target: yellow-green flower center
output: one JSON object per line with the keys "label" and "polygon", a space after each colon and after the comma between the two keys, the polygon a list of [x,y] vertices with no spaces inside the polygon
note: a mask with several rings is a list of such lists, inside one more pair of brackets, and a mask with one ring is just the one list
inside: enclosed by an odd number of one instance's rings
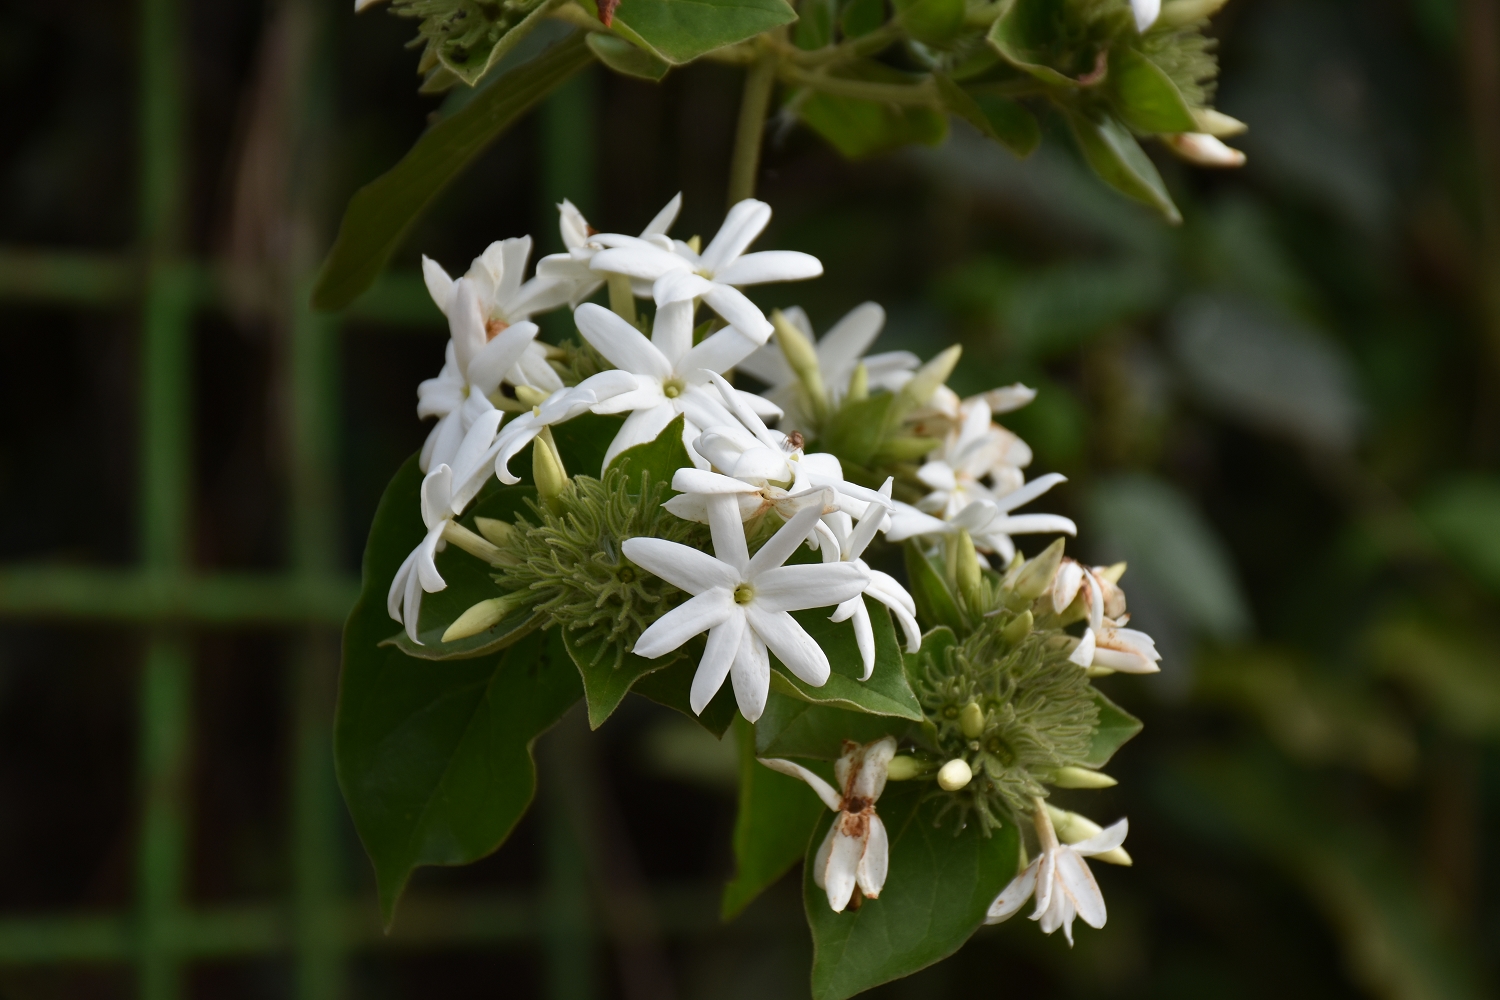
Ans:
{"label": "yellow-green flower center", "polygon": [[668,380],[663,383],[663,393],[666,398],[671,399],[677,398],[681,395],[685,388],[684,382],[680,379],[673,378]]}
{"label": "yellow-green flower center", "polygon": [[754,588],[749,584],[742,584],[735,588],[734,595],[734,599],[737,604],[745,605],[751,602],[754,596]]}

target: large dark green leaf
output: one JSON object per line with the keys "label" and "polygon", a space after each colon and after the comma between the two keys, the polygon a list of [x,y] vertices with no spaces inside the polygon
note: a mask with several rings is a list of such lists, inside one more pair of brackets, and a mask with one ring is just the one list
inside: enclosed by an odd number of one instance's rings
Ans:
{"label": "large dark green leaf", "polygon": [[[931,107],[890,104],[886,102],[816,92],[808,95],[796,105],[800,117],[847,158],[856,159],[915,143],[937,146],[947,137],[947,117]],[[840,75],[853,79],[890,84],[913,84],[922,78],[868,60],[842,71]]]}
{"label": "large dark green leaf", "polygon": [[919,801],[931,786],[924,782],[889,784],[877,807],[890,839],[889,875],[878,900],[866,900],[856,909],[834,914],[823,891],[812,881],[813,857],[834,817],[831,813],[819,824],[810,844],[804,868],[804,902],[815,945],[812,985],[813,1000],[839,1000],[917,971],[954,953],[983,922],[989,905],[1017,872],[1018,831],[1009,823],[986,839],[974,823],[955,835],[953,819],[935,827],[937,800]]}
{"label": "large dark green leaf", "polygon": [[[624,421],[623,417],[586,413],[550,429],[568,475],[581,474],[598,478],[602,476],[604,457],[610,444]],[[529,475],[530,463],[529,450],[512,460],[512,471],[519,475],[524,467]]]}
{"label": "large dark green leaf", "polygon": [[928,45],[941,45],[952,40],[964,28],[965,0],[892,0],[898,22],[915,39]]}
{"label": "large dark green leaf", "polygon": [[[683,443],[684,415],[678,415],[658,435],[653,441],[634,446],[621,452],[611,464],[612,468],[618,466],[625,472],[630,493],[639,495],[650,486],[642,484],[644,478],[649,484],[666,483],[668,488],[661,499],[667,499],[676,494],[670,487],[674,474],[680,469],[691,468],[693,463]],[[606,447],[609,439],[605,438]]]}
{"label": "large dark green leaf", "polygon": [[1094,69],[1095,52],[1092,45],[1077,45],[1058,28],[1068,25],[1071,19],[1062,0],[1012,0],[992,26],[987,36],[988,43],[1010,64],[1052,86],[1072,89],[1078,86],[1080,77],[1087,77]]}
{"label": "large dark green leaf", "polygon": [[833,760],[840,756],[844,739],[866,744],[887,735],[902,736],[912,729],[912,722],[902,718],[851,711],[834,706],[814,704],[772,691],[765,710],[755,725],[755,751],[761,757],[791,757]]}
{"label": "large dark green leaf", "polygon": [[1099,712],[1098,724],[1094,731],[1088,753],[1082,762],[1087,766],[1097,768],[1105,766],[1121,746],[1140,732],[1143,727],[1141,721],[1122,709],[1101,693],[1095,690],[1094,700]]}
{"label": "large dark green leaf", "polygon": [[1181,217],[1155,166],[1125,125],[1111,115],[1097,112],[1069,109],[1068,119],[1074,135],[1086,160],[1100,178],[1125,195],[1157,209],[1173,224],[1181,223]]}
{"label": "large dark green leaf", "polygon": [[964,119],[989,138],[1003,145],[1019,157],[1025,157],[1035,150],[1041,139],[1040,127],[1032,113],[1017,102],[998,95],[983,93],[971,93],[944,74],[935,74],[934,79],[945,106],[949,112]]}
{"label": "large dark green leaf", "polygon": [[669,63],[680,64],[690,62],[705,53],[755,36],[763,32],[796,20],[794,9],[783,0],[622,0],[614,15],[614,30]]}
{"label": "large dark green leaf", "polygon": [[564,628],[562,632],[563,642],[582,679],[591,729],[597,729],[616,709],[635,683],[646,675],[663,669],[682,657],[682,653],[677,651],[654,660],[648,660],[630,653],[624,653],[600,636],[584,643],[576,640],[572,631]]}
{"label": "large dark green leaf", "polygon": [[660,81],[671,68],[670,64],[658,56],[620,37],[605,32],[597,32],[588,34],[587,43],[594,54],[603,64],[620,74],[653,81]]}
{"label": "large dark green leaf", "polygon": [[463,109],[429,129],[395,167],[357,192],[346,211],[337,240],[320,273],[313,294],[313,304],[320,309],[342,308],[372,284],[411,226],[444,187],[507,128],[545,96],[592,61],[593,55],[581,36],[574,35],[500,77],[476,95]]}
{"label": "large dark green leaf", "polygon": [[871,679],[862,682],[863,664],[850,622],[834,623],[828,620],[829,609],[814,609],[792,613],[794,617],[828,655],[832,672],[823,687],[814,687],[794,677],[773,657],[772,690],[812,703],[833,705],[851,710],[920,721],[922,717],[920,706],[906,679],[902,655],[889,614],[883,605],[865,596],[873,627],[876,650],[876,663]]}
{"label": "large dark green leaf", "polygon": [[736,866],[735,876],[725,887],[721,902],[721,917],[727,921],[736,916],[765,889],[776,882],[803,856],[818,818],[827,811],[821,800],[804,782],[772,770],[756,762],[755,734],[741,717],[735,721],[735,736],[739,751],[739,796],[733,843]]}
{"label": "large dark green leaf", "polygon": [[417,660],[379,642],[392,630],[384,602],[389,581],[423,530],[412,487],[421,480],[413,459],[399,472],[378,508],[365,554],[362,594],[345,627],[343,667],[335,729],[335,757],[340,784],[357,830],[376,869],[382,909],[388,923],[412,870],[423,864],[465,864],[492,852],[502,843],[529,804],[536,783],[530,744],[581,695],[577,673],[556,639],[536,631],[500,655],[442,663]]}
{"label": "large dark green leaf", "polygon": [[1167,73],[1144,55],[1127,46],[1117,46],[1110,52],[1108,86],[1114,98],[1115,108],[1124,122],[1136,131],[1148,133],[1176,133],[1196,131],[1197,127],[1183,95]]}

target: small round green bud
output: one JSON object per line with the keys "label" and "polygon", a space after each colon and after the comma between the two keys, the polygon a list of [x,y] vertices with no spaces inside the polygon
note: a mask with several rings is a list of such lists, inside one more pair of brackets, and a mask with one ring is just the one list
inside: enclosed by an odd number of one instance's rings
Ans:
{"label": "small round green bud", "polygon": [[985,714],[977,702],[971,702],[961,710],[959,721],[962,732],[968,739],[975,739],[983,733],[985,726]]}
{"label": "small round green bud", "polygon": [[970,783],[973,777],[973,773],[968,763],[959,757],[945,763],[939,771],[937,780],[939,785],[943,790],[953,792],[963,789]]}

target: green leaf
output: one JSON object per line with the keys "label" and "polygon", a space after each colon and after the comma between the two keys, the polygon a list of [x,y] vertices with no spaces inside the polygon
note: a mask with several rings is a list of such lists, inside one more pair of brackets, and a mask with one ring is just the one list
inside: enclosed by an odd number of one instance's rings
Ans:
{"label": "green leaf", "polygon": [[885,0],[850,0],[844,9],[840,22],[842,32],[846,38],[852,39],[864,36],[878,28],[885,22]]}
{"label": "green leaf", "polygon": [[793,40],[797,47],[806,50],[816,50],[832,43],[838,4],[837,0],[803,0],[799,5],[799,18],[793,30]]}
{"label": "green leaf", "polygon": [[587,35],[587,44],[595,56],[607,67],[623,75],[653,81],[661,81],[672,66],[657,55],[615,35],[603,32],[594,32]]}
{"label": "green leaf", "polygon": [[313,305],[320,310],[342,309],[373,283],[409,229],[443,188],[502,133],[548,93],[593,61],[593,54],[581,37],[575,35],[505,74],[477,94],[463,109],[429,129],[395,167],[359,190],[348,205],[336,242],[319,275],[313,294]]}
{"label": "green leaf", "polygon": [[907,33],[920,42],[930,45],[942,45],[950,41],[963,30],[965,15],[965,0],[893,0],[897,20]]}
{"label": "green leaf", "polygon": [[[474,86],[559,6],[569,0],[544,0],[513,25],[509,23],[514,14],[509,5],[483,6],[454,3],[451,11],[429,13],[422,25],[421,34],[429,39],[428,48],[436,54],[441,65],[451,74],[454,81]],[[459,33],[452,30],[455,16],[463,19],[467,30]],[[412,5],[431,9],[433,5],[429,1]],[[432,88],[424,87],[424,92],[433,92]],[[492,44],[484,44],[491,38],[495,38]]]}
{"label": "green leaf", "polygon": [[765,710],[755,725],[755,751],[762,757],[791,757],[834,760],[840,756],[844,739],[866,744],[887,735],[903,736],[911,729],[911,721],[896,717],[849,711],[835,706],[813,704],[772,691]]}
{"label": "green leaf", "polygon": [[966,120],[987,137],[1003,145],[1019,157],[1025,157],[1035,150],[1041,139],[1040,127],[1032,113],[1017,102],[998,95],[982,93],[971,93],[944,74],[935,74],[934,79],[945,106],[949,112]]}
{"label": "green leaf", "polygon": [[[581,474],[596,477],[602,477],[604,457],[612,440],[624,421],[623,417],[585,413],[566,422],[552,427],[551,431],[568,476]],[[512,459],[512,468],[518,475],[523,467],[529,476],[530,464],[529,451]]]}
{"label": "green leaf", "polygon": [[811,992],[814,1000],[841,1000],[878,985],[911,974],[953,954],[983,922],[990,904],[1016,873],[1019,850],[1018,830],[1009,823],[986,839],[974,823],[955,835],[951,820],[943,827],[934,826],[938,800],[921,801],[927,782],[888,784],[876,807],[890,840],[889,875],[878,900],[866,900],[856,909],[834,914],[824,892],[812,882],[813,858],[835,816],[831,813],[818,825],[804,862],[804,903],[815,945]]}
{"label": "green leaf", "polygon": [[1451,480],[1436,487],[1417,510],[1422,521],[1445,552],[1477,581],[1493,593],[1500,594],[1500,478],[1489,476],[1470,476]]}
{"label": "green leaf", "polygon": [[561,628],[562,640],[582,679],[591,730],[599,728],[616,709],[635,683],[646,675],[666,668],[684,655],[679,651],[651,660],[621,651],[601,637],[582,643],[575,639],[572,630]]}
{"label": "green leaf", "polygon": [[1099,712],[1098,724],[1093,734],[1088,754],[1081,762],[1086,766],[1096,768],[1105,766],[1121,746],[1140,732],[1144,726],[1141,721],[1122,709],[1101,693],[1095,690],[1094,700]]}
{"label": "green leaf", "polygon": [[696,721],[716,737],[722,737],[736,716],[737,708],[731,685],[725,684],[699,716],[693,712],[689,700],[690,687],[701,656],[703,639],[692,640],[685,654],[665,668],[645,675],[635,682],[633,691]]}
{"label": "green leaf", "polygon": [[658,435],[653,441],[636,445],[621,452],[611,463],[611,467],[619,466],[625,471],[629,492],[638,495],[644,491],[643,476],[651,483],[666,483],[668,487],[663,499],[667,499],[676,494],[669,487],[677,470],[692,467],[693,463],[683,442],[685,415],[679,414]]}
{"label": "green leaf", "polygon": [[889,392],[877,392],[863,400],[845,401],[830,418],[819,443],[822,448],[837,456],[841,462],[867,468],[884,438],[896,395]]}
{"label": "green leaf", "polygon": [[751,38],[763,32],[796,21],[796,13],[785,0],[622,0],[614,15],[614,30],[669,63],[680,65],[689,62],[710,51]]}
{"label": "green leaf", "polygon": [[[857,159],[915,143],[937,146],[947,137],[947,117],[930,107],[895,105],[882,102],[815,92],[807,95],[794,105],[804,122],[827,140],[846,158]],[[922,80],[921,76],[902,72],[872,61],[867,60],[841,70],[838,75],[846,78],[881,83],[910,84]]]}
{"label": "green leaf", "polygon": [[874,633],[876,652],[875,670],[868,681],[862,681],[863,662],[857,647],[851,622],[835,623],[828,621],[828,608],[794,612],[793,616],[828,655],[832,672],[823,687],[813,687],[789,674],[773,654],[772,690],[812,703],[834,705],[856,711],[920,721],[922,717],[920,706],[906,678],[902,656],[888,610],[882,605],[865,596]]}
{"label": "green leaf", "polygon": [[1067,116],[1074,135],[1086,160],[1098,176],[1108,184],[1127,196],[1157,209],[1173,224],[1180,224],[1181,217],[1154,165],[1124,124],[1111,115],[1068,109]]}
{"label": "green leaf", "polygon": [[737,717],[734,729],[739,752],[739,794],[733,844],[736,865],[734,877],[725,887],[721,901],[721,919],[731,920],[803,857],[819,817],[828,810],[805,782],[771,770],[756,761],[755,733],[747,722]]}
{"label": "green leaf", "polygon": [[1143,54],[1126,46],[1116,46],[1110,52],[1108,84],[1116,111],[1127,125],[1141,133],[1176,133],[1198,131],[1197,126],[1183,95],[1167,73]]}
{"label": "green leaf", "polygon": [[945,626],[957,633],[967,632],[967,624],[954,596],[948,588],[942,570],[926,555],[916,541],[908,541],[904,547],[905,562],[909,589],[917,605],[919,620],[937,625]]}
{"label": "green leaf", "polygon": [[[1068,14],[1056,0],[1013,0],[992,26],[986,40],[1011,65],[1052,86],[1075,89],[1079,80],[1051,65],[1062,57],[1077,61],[1077,52],[1059,51],[1058,25],[1068,23]],[[1091,61],[1085,58],[1084,63],[1067,67],[1080,77],[1092,69]]]}

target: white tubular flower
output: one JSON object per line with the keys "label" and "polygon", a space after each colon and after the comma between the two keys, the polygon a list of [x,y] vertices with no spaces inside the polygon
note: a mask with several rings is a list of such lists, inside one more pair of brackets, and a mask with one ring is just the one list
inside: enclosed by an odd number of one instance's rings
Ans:
{"label": "white tubular flower", "polygon": [[865,589],[866,573],[850,563],[782,566],[819,517],[819,507],[810,507],[799,512],[751,557],[733,496],[710,497],[709,510],[714,556],[666,539],[638,537],[625,540],[621,548],[628,559],[694,597],[657,620],[643,632],[633,648],[636,655],[653,659],[676,649],[693,636],[708,631],[707,643],[690,689],[690,706],[700,714],[730,675],[740,713],[753,723],[764,711],[770,683],[768,648],[796,676],[813,687],[825,684],[831,670],[826,654],[788,612],[840,603]]}
{"label": "white tubular flower", "polygon": [[1161,0],[1131,0],[1131,7],[1138,33],[1144,34],[1156,21],[1160,15]]}
{"label": "white tubular flower", "polygon": [[634,376],[635,388],[603,401],[593,409],[597,413],[631,413],[605,453],[604,468],[623,450],[653,440],[680,412],[686,416],[682,438],[690,454],[703,426],[730,423],[733,419],[716,394],[702,385],[716,373],[730,369],[756,346],[732,327],[720,330],[694,347],[691,303],[681,302],[661,307],[656,313],[651,340],[614,312],[592,303],[582,304],[573,314],[580,334],[617,368]]}
{"label": "white tubular flower", "polygon": [[455,454],[454,467],[441,463],[425,476],[421,487],[420,500],[422,518],[429,532],[398,569],[388,592],[387,612],[395,620],[404,624],[409,639],[420,644],[417,633],[422,594],[439,592],[447,586],[435,564],[435,555],[446,547],[443,536],[453,519],[461,513],[468,501],[454,496],[454,483],[468,478],[474,469],[485,467],[485,453],[494,438],[502,413],[493,409],[477,418]]}
{"label": "white tubular flower", "polygon": [[842,794],[813,772],[788,760],[760,758],[760,762],[774,770],[806,782],[829,808],[839,813],[813,860],[813,883],[826,891],[830,907],[837,913],[845,910],[857,886],[866,898],[878,898],[889,869],[889,845],[887,832],[874,807],[885,786],[889,766],[897,747],[896,739],[888,736],[863,746],[846,740],[835,770]]}
{"label": "white tubular flower", "polygon": [[1030,919],[1038,921],[1043,932],[1051,934],[1061,926],[1071,948],[1073,943],[1072,924],[1075,915],[1096,929],[1104,927],[1107,919],[1105,902],[1085,858],[1108,853],[1120,847],[1128,832],[1128,821],[1123,819],[1094,836],[1071,845],[1060,844],[1045,806],[1038,800],[1034,818],[1043,852],[1001,892],[988,911],[986,924],[1000,923],[1014,915],[1029,898],[1036,896],[1036,907]]}
{"label": "white tubular flower", "polygon": [[739,290],[741,286],[813,278],[822,274],[822,264],[809,254],[792,251],[744,252],[770,221],[771,207],[755,199],[745,199],[731,208],[721,228],[700,256],[685,243],[676,241],[670,251],[653,241],[605,233],[595,239],[608,248],[593,256],[590,266],[597,271],[622,274],[654,284],[654,295],[657,306],[701,300],[733,327],[760,347],[770,336],[774,328],[759,309]]}
{"label": "white tubular flower", "polygon": [[438,416],[438,422],[429,434],[418,459],[424,473],[441,464],[453,465],[458,448],[477,417],[495,408],[489,398],[534,345],[538,326],[525,320],[492,329],[486,321],[479,288],[466,277],[453,282],[442,306],[449,319],[450,335],[444,368],[436,378],[425,380],[418,386],[418,417]]}
{"label": "white tubular flower", "polygon": [[[880,571],[870,569],[861,556],[885,518],[883,510],[872,506],[856,528],[849,516],[840,510],[826,515],[823,521],[838,544],[823,547],[824,562],[842,561],[854,563],[870,576],[864,593],[888,607],[901,626],[906,640],[908,652],[915,652],[921,647],[921,633],[915,618],[916,610],[914,599],[894,578]],[[874,636],[868,610],[861,595],[851,598],[838,606],[830,620],[836,622],[852,620],[858,647],[861,653],[864,668],[863,681],[872,677],[875,661]],[[888,497],[892,482],[888,479],[881,492]]]}
{"label": "white tubular flower", "polygon": [[[556,391],[529,412],[515,418],[504,426],[484,460],[493,460],[495,474],[504,484],[513,485],[520,479],[509,471],[508,462],[546,428],[572,419],[591,409],[601,401],[636,388],[636,379],[627,372],[612,370],[594,375],[577,386]],[[483,484],[483,463],[472,472],[480,478],[466,481],[464,503],[472,498]]]}
{"label": "white tubular flower", "polygon": [[[862,356],[876,339],[885,321],[885,310],[875,302],[866,302],[854,308],[834,325],[815,345],[819,368],[832,405],[837,405],[847,392],[851,377],[859,364],[865,364],[869,387],[895,391],[920,364],[920,358],[907,350]],[[766,383],[770,387],[765,395],[785,411],[781,426],[809,427],[810,415],[801,411],[797,389],[799,381],[778,345],[767,344],[742,361],[737,369]],[[812,342],[815,337],[805,312],[799,306],[784,309],[782,314]]]}
{"label": "white tubular flower", "polygon": [[[570,293],[567,300],[574,308],[604,284],[604,276],[590,266],[593,258],[605,246],[594,238],[598,235],[574,204],[565,199],[558,207],[560,214],[560,232],[567,252],[547,256],[538,261],[537,278],[567,282]],[[680,192],[655,216],[640,234],[640,238],[671,252],[672,242],[665,235],[674,223],[681,208],[682,198]],[[649,286],[639,292],[643,295],[649,294]]]}
{"label": "white tubular flower", "polygon": [[942,520],[906,504],[897,503],[891,515],[891,525],[887,533],[888,540],[896,542],[919,536],[956,533],[960,529],[967,530],[977,549],[997,555],[1002,562],[1009,562],[1016,553],[1012,535],[1060,532],[1076,536],[1076,524],[1070,519],[1060,515],[1042,514],[1012,514],[1012,510],[1036,499],[1056,485],[1067,480],[1062,474],[1050,473],[1035,479],[1016,490],[995,499],[974,501],[949,520]]}
{"label": "white tubular flower", "polygon": [[1164,134],[1163,139],[1169,148],[1181,159],[1198,166],[1213,168],[1236,168],[1244,166],[1247,159],[1245,153],[1226,144],[1217,137],[1204,133]]}
{"label": "white tubular flower", "polygon": [[1106,592],[1105,583],[1096,570],[1085,571],[1075,563],[1063,563],[1054,579],[1052,600],[1054,607],[1066,597],[1065,609],[1081,588],[1088,610],[1088,627],[1069,659],[1080,666],[1125,673],[1145,674],[1160,672],[1160,657],[1149,634],[1124,627],[1130,617],[1122,613],[1118,619],[1105,615],[1105,608],[1115,603],[1116,594],[1120,612],[1124,607],[1124,595],[1112,584],[1107,584],[1112,592]]}
{"label": "white tubular flower", "polygon": [[[991,500],[1020,489],[1024,482],[1023,469],[1033,460],[1030,448],[1015,434],[992,422],[992,412],[986,397],[980,396],[965,402],[962,407],[962,422],[919,470],[918,478],[934,491],[917,504],[918,508],[951,519],[975,500]],[[985,479],[992,480],[993,486],[986,484]]]}

